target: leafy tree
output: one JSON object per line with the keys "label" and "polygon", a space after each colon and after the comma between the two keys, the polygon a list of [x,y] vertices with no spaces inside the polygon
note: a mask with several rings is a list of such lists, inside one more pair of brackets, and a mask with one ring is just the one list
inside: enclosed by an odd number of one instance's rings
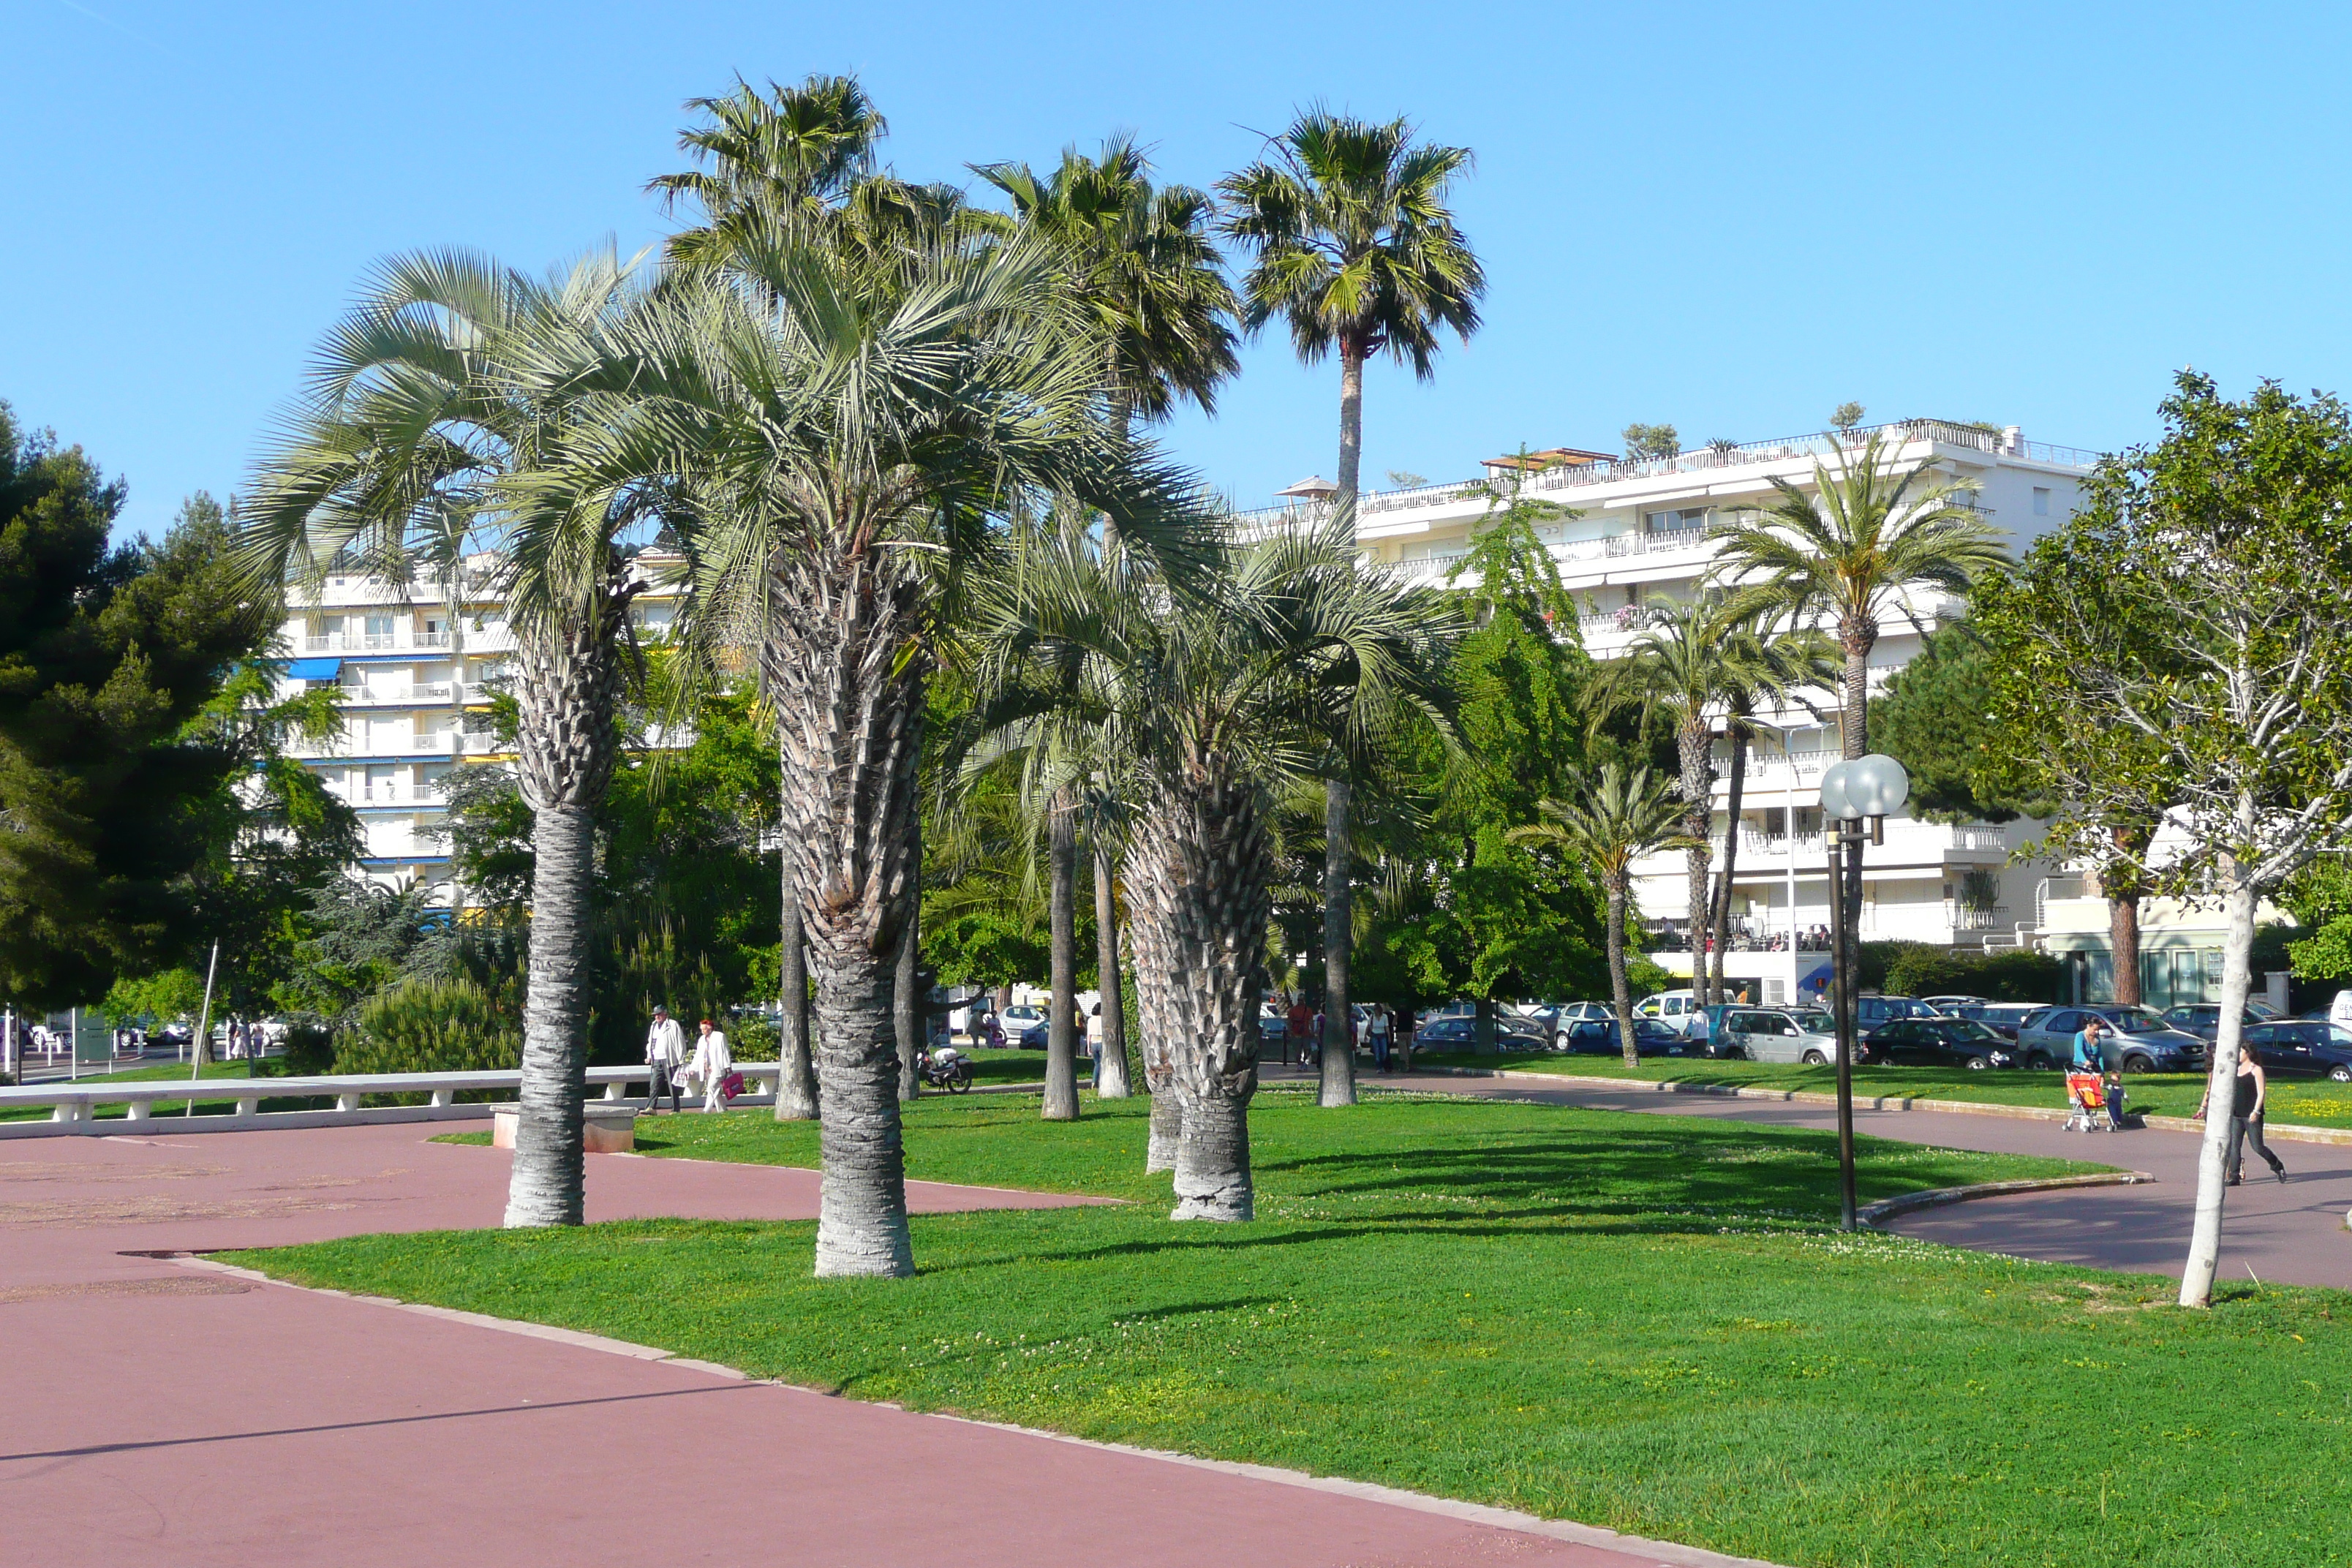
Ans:
{"label": "leafy tree", "polygon": [[1864,405],[1857,402],[1849,400],[1839,405],[1830,417],[1831,427],[1842,433],[1849,432],[1861,425],[1867,413]]}
{"label": "leafy tree", "polygon": [[[1225,231],[1249,252],[1253,261],[1242,285],[1244,329],[1254,334],[1280,317],[1302,362],[1316,363],[1336,350],[1340,367],[1340,436],[1333,509],[1352,535],[1361,470],[1363,367],[1371,356],[1384,353],[1430,379],[1441,331],[1451,328],[1464,342],[1478,325],[1485,272],[1446,204],[1453,181],[1474,162],[1469,149],[1414,142],[1413,128],[1402,118],[1378,125],[1316,108],[1302,114],[1267,146],[1270,156],[1220,182],[1228,205]],[[1327,1026],[1320,1099],[1326,1105],[1353,1101],[1349,971],[1353,931],[1349,816],[1353,783],[1365,760],[1341,746],[1325,765],[1327,864],[1323,940]]]}
{"label": "leafy tree", "polygon": [[[2352,534],[2342,523],[2352,491],[2352,415],[2333,396],[2294,397],[2268,382],[2243,402],[2222,400],[2210,378],[2185,371],[2163,405],[2164,439],[2103,463],[2089,481],[2086,510],[2032,549],[2014,578],[1993,578],[1979,594],[1976,614],[1997,662],[1996,712],[2011,733],[2032,738],[2036,765],[2061,803],[2049,839],[2059,851],[2113,852],[2112,823],[2163,817],[2179,834],[2135,857],[2152,890],[2218,900],[2227,919],[2220,1027],[2210,1067],[2215,1104],[2228,1104],[2242,1042],[2258,905],[2320,855],[2352,846]],[[2218,1258],[2228,1117],[2214,1116],[2203,1144],[2195,1225],[2179,1296],[2183,1306],[2208,1305]]]}
{"label": "leafy tree", "polygon": [[1627,425],[1622,433],[1628,459],[1670,458],[1680,455],[1681,444],[1678,433],[1672,424],[1647,424],[1638,422]]}
{"label": "leafy tree", "polygon": [[276,637],[275,605],[245,594],[224,562],[226,530],[220,508],[202,493],[189,499],[164,540],[109,547],[109,531],[125,493],[77,447],[59,447],[52,435],[26,433],[0,403],[0,810],[12,830],[0,835],[0,991],[34,1006],[87,1003],[108,993],[115,981],[184,964],[208,913],[203,876],[248,818],[237,787],[257,767],[265,791],[302,793],[268,744],[276,731],[237,717],[255,689],[267,688],[254,663]]}

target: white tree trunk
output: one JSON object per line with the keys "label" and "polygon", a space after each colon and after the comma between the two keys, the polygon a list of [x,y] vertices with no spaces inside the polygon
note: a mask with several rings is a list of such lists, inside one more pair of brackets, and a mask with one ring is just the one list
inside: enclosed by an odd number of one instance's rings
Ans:
{"label": "white tree trunk", "polygon": [[2198,1184],[2191,1241],[2178,1300],[2182,1307],[2209,1307],[2217,1269],[2226,1185],[2227,1148],[2242,1037],[2242,1019],[2251,987],[2251,960],[2257,895],[2242,863],[2228,855],[2221,859],[2226,933],[2219,1026],[2209,1070],[2206,1125],[2200,1150]]}
{"label": "white tree trunk", "polygon": [[1344,775],[1327,780],[1327,847],[1324,875],[1325,1033],[1318,1086],[1318,1104],[1324,1108],[1354,1105],[1357,1100],[1350,998],[1350,968],[1352,929],[1352,855],[1349,841],[1351,784]]}
{"label": "white tree trunk", "polygon": [[1129,1099],[1133,1093],[1126,1033],[1120,948],[1113,879],[1113,860],[1108,852],[1097,847],[1094,856],[1095,902],[1097,925],[1097,963],[1101,1009],[1103,1060],[1097,1090],[1099,1100]]}

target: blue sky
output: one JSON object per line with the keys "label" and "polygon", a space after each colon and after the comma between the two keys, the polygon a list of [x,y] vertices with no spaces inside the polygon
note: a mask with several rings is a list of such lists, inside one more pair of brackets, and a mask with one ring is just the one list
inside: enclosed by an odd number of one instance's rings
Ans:
{"label": "blue sky", "polygon": [[[0,142],[13,153],[0,249],[0,395],[131,481],[125,528],[159,530],[190,489],[236,490],[313,344],[373,258],[404,248],[464,244],[536,268],[609,238],[630,252],[667,231],[643,183],[675,167],[681,100],[751,79],[856,70],[892,121],[887,153],[903,174],[962,179],[966,162],[1031,160],[1124,127],[1152,142],[1164,177],[1204,184],[1248,159],[1296,106],[1317,99],[1368,115],[1402,114],[1479,156],[1457,205],[1492,279],[1484,331],[1445,353],[1432,384],[1379,371],[1368,385],[1366,469],[1451,478],[1519,443],[1613,448],[1627,421],[1672,421],[1688,444],[1808,432],[1849,397],[1880,418],[1927,416],[2022,425],[2030,437],[2104,449],[2147,437],[2169,374],[2191,362],[2237,393],[2265,375],[2297,388],[2344,388],[2352,323],[2346,289],[2348,10],[2339,6],[1279,5],[564,4],[231,5],[159,0],[9,0],[0,65]],[[1335,460],[1337,368],[1301,368],[1273,338],[1251,350],[1215,420],[1186,416],[1167,429],[1175,452],[1245,504]]]}

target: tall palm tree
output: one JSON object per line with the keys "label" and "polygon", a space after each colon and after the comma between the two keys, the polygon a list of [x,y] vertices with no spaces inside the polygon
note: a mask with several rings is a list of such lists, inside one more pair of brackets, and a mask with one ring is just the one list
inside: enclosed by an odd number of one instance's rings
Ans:
{"label": "tall palm tree", "polygon": [[[1441,330],[1451,328],[1465,342],[1479,323],[1477,303],[1486,288],[1482,266],[1455,224],[1446,201],[1453,181],[1474,162],[1469,149],[1415,142],[1412,125],[1402,119],[1376,124],[1318,109],[1301,113],[1288,130],[1268,142],[1269,156],[1219,183],[1228,206],[1224,231],[1253,254],[1243,286],[1244,328],[1253,334],[1282,317],[1301,361],[1312,363],[1336,350],[1340,364],[1340,435],[1334,509],[1351,539],[1360,488],[1363,368],[1370,357],[1384,353],[1430,378]],[[1351,774],[1343,759],[1327,766],[1327,864],[1324,934],[1327,1030],[1323,1054],[1322,1103],[1351,1103],[1354,1100],[1349,973],[1352,925],[1348,825]]]}
{"label": "tall palm tree", "polygon": [[1701,1006],[1713,1002],[1705,948],[1709,921],[1709,872],[1715,772],[1712,754],[1715,718],[1739,682],[1761,675],[1753,665],[1758,645],[1738,636],[1750,617],[1718,602],[1680,603],[1659,597],[1647,607],[1648,624],[1619,657],[1598,669],[1591,695],[1596,714],[1634,707],[1672,725],[1680,769],[1676,787],[1685,809],[1680,837],[1686,852],[1687,920],[1696,993]]}
{"label": "tall palm tree", "polygon": [[512,1226],[581,1223],[583,1215],[583,1136],[593,821],[616,761],[615,704],[628,649],[628,602],[642,588],[617,540],[659,508],[656,492],[626,489],[575,498],[545,482],[574,428],[595,421],[598,395],[628,377],[616,346],[644,301],[630,275],[607,254],[540,282],[472,254],[442,253],[396,258],[379,270],[362,303],[328,336],[288,432],[263,460],[238,549],[257,576],[314,581],[329,568],[348,565],[405,582],[412,549],[486,529],[496,533],[514,635],[520,784],[533,815],[534,863],[520,1121],[506,1222]]}
{"label": "tall palm tree", "polygon": [[[1770,479],[1779,497],[1750,520],[1737,520],[1724,530],[1713,573],[1716,582],[1736,588],[1742,602],[1771,605],[1799,621],[1822,617],[1832,622],[1844,665],[1842,692],[1843,755],[1850,760],[1867,753],[1868,660],[1887,614],[1905,614],[1903,595],[1922,586],[1963,595],[1980,574],[2006,562],[1999,534],[1969,502],[1979,487],[1975,479],[1931,479],[1932,458],[1904,468],[1882,431],[1874,431],[1849,456],[1850,435],[1837,441],[1835,468],[1815,463],[1810,491],[1776,474]],[[1846,873],[1847,930],[1859,931],[1861,868],[1857,861]]]}
{"label": "tall palm tree", "polygon": [[[1834,645],[1812,628],[1774,628],[1768,619],[1759,617],[1734,631],[1735,652],[1727,661],[1724,725],[1729,753],[1727,773],[1727,827],[1723,858],[1711,901],[1712,994],[1719,1001],[1725,990],[1731,896],[1735,882],[1748,749],[1763,727],[1757,716],[1759,708],[1786,708],[1808,689],[1834,689],[1838,678]],[[1793,854],[1793,826],[1790,823],[1789,847]]]}
{"label": "tall palm tree", "polygon": [[1055,494],[1108,517],[1140,546],[1187,558],[1202,529],[1190,479],[1107,429],[1099,347],[1092,324],[1068,301],[1052,253],[1025,244],[978,254],[947,240],[894,257],[791,233],[732,252],[724,274],[679,277],[656,298],[639,331],[645,391],[571,447],[583,489],[656,486],[677,496],[693,583],[688,650],[757,646],[784,754],[782,826],[814,978],[824,1174],[816,1250],[819,1275],[909,1273],[891,987],[899,953],[914,929],[918,872],[913,835],[927,674],[966,569],[990,557],[1008,518]]}
{"label": "tall palm tree", "polygon": [[1038,538],[985,605],[995,689],[1072,692],[1025,721],[1084,725],[1095,731],[1094,754],[1120,770],[1119,798],[1133,802],[1125,872],[1148,1075],[1181,1108],[1174,1173],[1178,1218],[1247,1219],[1254,1212],[1246,1117],[1256,1070],[1255,1001],[1262,993],[1274,851],[1268,820],[1274,795],[1317,767],[1339,708],[1374,724],[1399,702],[1433,709],[1444,647],[1454,628],[1454,610],[1441,596],[1358,568],[1345,531],[1330,525],[1224,546],[1203,579],[1185,588],[1129,567],[1121,539],[1091,543],[1066,530]]}
{"label": "tall palm tree", "polygon": [[685,106],[703,120],[680,132],[678,145],[702,167],[654,178],[646,188],[660,195],[667,212],[687,203],[699,209],[703,222],[669,238],[666,247],[672,259],[690,264],[717,264],[742,245],[770,237],[778,224],[821,222],[840,211],[856,187],[877,174],[877,147],[888,123],[854,77],[816,75],[788,89],[772,82],[764,95],[739,77],[736,91],[724,97],[692,99]]}
{"label": "tall palm tree", "polygon": [[[1103,348],[1112,427],[1124,435],[1135,416],[1161,420],[1182,400],[1213,412],[1215,387],[1237,371],[1233,325],[1237,304],[1221,269],[1210,226],[1213,207],[1207,195],[1184,184],[1154,189],[1148,158],[1130,138],[1114,135],[1093,159],[1067,148],[1054,173],[1041,180],[1024,163],[975,165],[975,172],[1012,200],[1010,217],[972,219],[1003,237],[1026,236],[1052,247],[1068,270],[1071,294],[1093,316]],[[1075,1011],[1076,819],[1081,809],[1079,782],[1073,777],[1051,797],[1051,959],[1047,1075],[1041,1112],[1050,1120],[1075,1119],[1078,1110],[1073,1075],[1078,1022]],[[1117,966],[1104,965],[1098,986],[1107,1018],[1122,1010]]]}
{"label": "tall palm tree", "polygon": [[1627,776],[1616,763],[1605,764],[1576,800],[1567,803],[1546,800],[1538,803],[1539,822],[1511,829],[1507,837],[1514,843],[1552,849],[1590,865],[1601,879],[1607,901],[1608,925],[1605,944],[1623,1058],[1628,1067],[1639,1066],[1626,965],[1625,933],[1631,865],[1635,859],[1675,847],[1682,840],[1681,810],[1664,780],[1653,781],[1644,767]]}

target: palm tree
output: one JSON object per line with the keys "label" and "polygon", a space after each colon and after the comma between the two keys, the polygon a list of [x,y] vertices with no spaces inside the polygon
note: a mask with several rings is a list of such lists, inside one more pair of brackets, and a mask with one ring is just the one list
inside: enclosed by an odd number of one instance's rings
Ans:
{"label": "palm tree", "polygon": [[[1486,289],[1483,270],[1445,203],[1453,180],[1474,161],[1465,148],[1414,143],[1412,127],[1402,118],[1378,125],[1315,108],[1267,144],[1271,155],[1219,183],[1229,207],[1224,231],[1254,253],[1243,286],[1244,328],[1254,334],[1281,316],[1301,361],[1313,363],[1336,349],[1340,363],[1340,436],[1334,510],[1352,541],[1360,469],[1363,368],[1368,359],[1383,352],[1430,378],[1441,329],[1452,328],[1465,342],[1479,323],[1477,302]],[[1348,820],[1351,777],[1343,759],[1328,766],[1324,941],[1327,1026],[1320,1100],[1325,1105],[1354,1101],[1348,964],[1352,941]]]}
{"label": "palm tree", "polygon": [[534,864],[520,1121],[505,1223],[512,1226],[581,1223],[583,1216],[583,1128],[593,821],[616,761],[615,706],[628,647],[628,603],[641,586],[617,539],[658,509],[658,496],[637,490],[575,498],[544,482],[572,429],[594,419],[594,398],[625,374],[614,347],[643,301],[626,269],[602,255],[541,283],[470,254],[446,253],[397,258],[381,268],[363,300],[328,338],[289,430],[263,462],[238,548],[258,577],[314,581],[332,566],[407,580],[412,549],[488,528],[499,535],[515,651],[520,784],[533,814]]}
{"label": "palm tree", "polygon": [[1625,928],[1632,861],[1676,846],[1682,838],[1677,819],[1683,815],[1664,780],[1653,782],[1646,768],[1635,770],[1629,778],[1615,763],[1605,764],[1580,798],[1569,803],[1543,800],[1538,807],[1543,821],[1511,829],[1507,837],[1514,843],[1549,847],[1591,865],[1601,879],[1607,900],[1606,950],[1623,1058],[1628,1067],[1639,1066],[1626,965]]}
{"label": "palm tree", "polygon": [[[1775,630],[1759,618],[1732,633],[1733,650],[1727,661],[1724,726],[1729,752],[1727,777],[1727,827],[1722,865],[1716,878],[1716,895],[1710,902],[1712,964],[1709,990],[1719,1001],[1725,990],[1730,900],[1735,881],[1748,749],[1762,727],[1756,716],[1759,707],[1786,708],[1804,689],[1832,689],[1838,679],[1833,644],[1810,627]],[[1789,847],[1793,854],[1793,826],[1790,823]]]}
{"label": "palm tree", "polygon": [[824,1176],[816,1250],[817,1274],[905,1275],[913,1268],[905,1210],[892,992],[901,944],[913,937],[919,873],[914,832],[927,675],[965,569],[991,555],[1008,517],[1053,494],[1108,516],[1139,544],[1184,557],[1202,531],[1189,477],[1162,468],[1105,426],[1100,348],[1091,323],[1068,301],[1054,256],[1031,244],[977,254],[947,239],[896,256],[787,233],[733,251],[724,274],[679,277],[659,295],[640,332],[644,391],[572,445],[583,489],[655,486],[677,496],[694,585],[686,648],[757,646],[784,757],[782,826],[815,984]]}
{"label": "palm tree", "polygon": [[[1851,434],[1836,440],[1836,468],[1815,463],[1811,493],[1780,476],[1770,478],[1779,499],[1750,520],[1737,520],[1725,530],[1713,572],[1716,581],[1737,588],[1742,603],[1769,605],[1799,620],[1821,617],[1832,621],[1844,664],[1842,694],[1843,757],[1853,759],[1867,753],[1867,663],[1887,613],[1903,613],[1902,595],[1922,586],[1964,595],[1980,574],[2005,563],[1997,531],[1969,502],[1979,486],[1974,479],[1927,480],[1933,458],[1903,469],[1882,431],[1874,431],[1850,457]],[[1858,861],[1847,874],[1848,930],[1858,931],[1861,884]]]}
{"label": "palm tree", "polygon": [[[1156,422],[1185,399],[1213,412],[1216,385],[1238,370],[1232,321],[1236,307],[1209,231],[1212,205],[1205,194],[1183,184],[1154,190],[1148,159],[1130,139],[1115,135],[1092,160],[1069,148],[1052,174],[1042,180],[1024,163],[975,165],[975,172],[1012,199],[1010,218],[974,215],[974,222],[1004,237],[1028,236],[1052,247],[1068,269],[1072,293],[1093,316],[1105,353],[1112,428],[1124,435],[1136,415]],[[1076,818],[1080,809],[1078,782],[1067,780],[1047,804],[1052,845],[1050,1018],[1043,1115],[1050,1120],[1076,1119],[1075,1061],[1078,1021],[1076,1016]],[[1101,965],[1099,990],[1108,1018],[1122,1009],[1116,964]],[[1103,934],[1115,952],[1116,928]]]}
{"label": "palm tree", "polygon": [[1372,725],[1400,702],[1432,707],[1454,612],[1440,595],[1359,570],[1344,530],[1328,525],[1223,547],[1202,581],[1182,587],[1135,568],[1119,538],[1091,542],[1066,530],[1039,535],[987,602],[982,618],[993,654],[990,688],[1066,693],[1024,722],[1089,728],[1093,755],[1118,770],[1118,797],[1132,804],[1125,875],[1148,1075],[1181,1109],[1175,1159],[1176,1218],[1247,1219],[1254,1213],[1246,1115],[1257,1068],[1256,1000],[1261,995],[1275,857],[1268,819],[1276,795],[1312,773],[1346,711]]}
{"label": "palm tree", "polygon": [[854,77],[815,75],[791,89],[772,83],[765,96],[738,77],[737,89],[727,97],[689,99],[685,107],[705,120],[680,132],[679,146],[704,167],[654,178],[646,188],[659,195],[667,212],[686,202],[700,209],[703,224],[673,236],[665,247],[672,259],[690,264],[717,264],[742,245],[770,237],[778,224],[822,222],[845,204],[855,187],[877,174],[876,146],[887,131],[887,121]]}
{"label": "palm tree", "polygon": [[1596,714],[1639,705],[1645,718],[1660,716],[1673,727],[1679,765],[1677,790],[1685,809],[1680,837],[1686,853],[1688,928],[1696,993],[1700,1005],[1712,1002],[1704,936],[1708,928],[1710,850],[1715,770],[1712,756],[1714,716],[1741,679],[1756,675],[1747,660],[1756,647],[1738,636],[1748,617],[1718,603],[1681,604],[1659,597],[1647,607],[1648,624],[1619,658],[1600,667],[1591,692]]}

